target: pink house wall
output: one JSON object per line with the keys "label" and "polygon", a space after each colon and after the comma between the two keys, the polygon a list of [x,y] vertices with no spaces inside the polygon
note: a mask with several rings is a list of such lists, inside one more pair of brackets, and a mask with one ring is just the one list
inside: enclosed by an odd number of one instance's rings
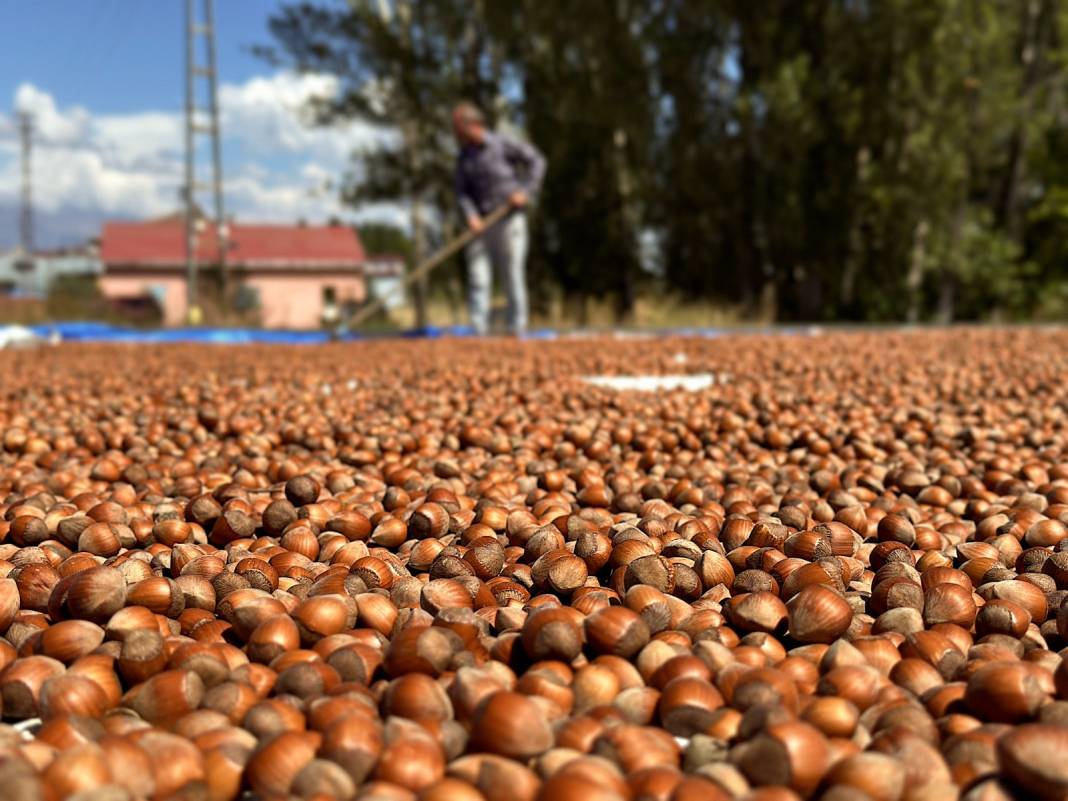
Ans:
{"label": "pink house wall", "polygon": [[321,323],[324,287],[333,287],[337,304],[341,305],[348,301],[362,302],[366,295],[366,284],[362,275],[340,274],[311,276],[296,274],[258,274],[247,277],[244,284],[258,291],[263,325],[270,328],[291,328],[295,329],[318,328]]}
{"label": "pink house wall", "polygon": [[[328,273],[256,273],[245,277],[243,284],[258,291],[262,325],[266,327],[300,329],[320,327],[323,307],[323,291],[325,287],[333,287],[338,306],[350,301],[359,303],[366,299],[366,281],[361,274],[332,272]],[[186,282],[183,274],[143,273],[136,274],[104,274],[99,281],[99,286],[105,297],[114,298],[152,294],[152,287],[161,290],[164,325],[175,326],[184,324],[186,311]]]}
{"label": "pink house wall", "polygon": [[162,306],[164,326],[176,326],[184,323],[186,311],[186,282],[184,277],[171,274],[105,274],[98,280],[98,285],[103,295],[108,298],[134,297],[152,293],[151,287],[162,287],[163,291]]}

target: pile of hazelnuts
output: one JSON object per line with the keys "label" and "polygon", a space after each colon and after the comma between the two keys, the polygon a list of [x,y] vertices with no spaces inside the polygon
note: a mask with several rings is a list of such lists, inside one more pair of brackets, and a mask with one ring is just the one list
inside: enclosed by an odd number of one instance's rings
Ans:
{"label": "pile of hazelnuts", "polygon": [[[1064,801],[1068,784],[1068,334],[1054,330],[961,330],[702,339],[374,342],[309,348],[79,345],[0,354],[0,797],[31,801],[350,801]],[[586,376],[680,373],[730,377],[702,390],[619,391],[585,382]]]}

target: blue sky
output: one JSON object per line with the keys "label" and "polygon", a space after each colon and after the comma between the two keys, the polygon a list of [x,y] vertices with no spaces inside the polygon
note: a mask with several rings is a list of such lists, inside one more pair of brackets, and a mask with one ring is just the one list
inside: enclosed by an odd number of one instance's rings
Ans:
{"label": "blue sky", "polygon": [[[182,176],[182,113],[184,106],[184,0],[0,0],[0,19],[7,34],[0,52],[0,247],[11,246],[16,236],[19,167],[15,114],[19,108],[32,111],[36,120],[34,174],[38,241],[44,245],[65,244],[91,234],[103,218],[151,216],[169,211],[177,204]],[[217,50],[223,123],[227,207],[244,219],[286,221],[301,217],[314,221],[335,215],[353,219],[353,211],[341,208],[328,185],[349,168],[351,151],[379,146],[389,135],[357,123],[338,129],[309,129],[299,111],[309,95],[331,92],[334,83],[326,76],[298,76],[278,71],[250,53],[251,46],[269,42],[268,17],[282,4],[276,0],[216,0]],[[394,218],[395,208],[364,209],[361,216]],[[197,153],[201,165],[208,166],[207,142]]]}
{"label": "blue sky", "polygon": [[[5,47],[0,49],[0,98],[10,98],[18,85],[27,81],[48,90],[59,105],[83,105],[102,113],[132,112],[169,106],[180,110],[184,97],[184,0],[0,0],[0,15],[9,31],[20,30],[20,36],[5,37]],[[267,22],[270,14],[282,4],[274,0],[215,0],[219,71],[232,83],[267,72],[265,66],[248,51],[251,45],[268,42]]]}

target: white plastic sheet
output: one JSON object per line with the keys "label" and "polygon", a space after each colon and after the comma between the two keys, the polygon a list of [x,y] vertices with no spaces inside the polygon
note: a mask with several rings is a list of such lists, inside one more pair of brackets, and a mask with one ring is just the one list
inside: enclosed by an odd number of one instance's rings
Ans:
{"label": "white plastic sheet", "polygon": [[0,326],[0,349],[15,347],[31,347],[50,342],[30,329],[19,325]]}
{"label": "white plastic sheet", "polygon": [[586,376],[582,379],[590,385],[622,391],[652,391],[682,389],[688,391],[698,391],[706,389],[718,383],[722,384],[727,382],[728,374],[702,373],[692,374],[660,375],[604,375]]}

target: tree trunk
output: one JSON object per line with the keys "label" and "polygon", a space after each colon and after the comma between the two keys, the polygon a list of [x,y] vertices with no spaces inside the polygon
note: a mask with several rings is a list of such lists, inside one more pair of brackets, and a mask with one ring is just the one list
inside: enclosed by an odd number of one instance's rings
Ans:
{"label": "tree trunk", "polygon": [[775,322],[779,317],[778,285],[774,273],[766,273],[761,287],[756,316],[760,322],[769,323]]}
{"label": "tree trunk", "polygon": [[907,322],[911,324],[919,322],[921,311],[921,292],[926,256],[926,242],[929,231],[929,223],[924,217],[917,222],[913,232],[913,243],[906,283],[908,302],[906,317]]}
{"label": "tree trunk", "polygon": [[938,312],[938,322],[942,325],[948,325],[952,324],[955,318],[955,310],[957,283],[956,275],[953,272],[943,273],[940,289]]}
{"label": "tree trunk", "polygon": [[[412,247],[412,263],[409,268],[415,268],[426,257],[426,235],[423,205],[423,196],[419,186],[422,164],[422,144],[417,127],[417,123],[410,121],[403,128],[403,138],[405,150],[405,159],[408,170],[408,193],[410,205],[410,220]],[[423,329],[428,323],[427,305],[428,287],[427,277],[424,275],[415,282],[412,288],[412,295],[416,316],[416,326]]]}
{"label": "tree trunk", "polygon": [[[776,263],[772,256],[774,239],[770,226],[765,183],[768,175],[756,125],[751,112],[739,119],[742,148],[740,168],[741,182],[738,203],[738,227],[741,231],[738,241],[738,265],[742,286],[749,285],[745,291],[750,298],[759,297],[760,313],[777,321],[785,312],[779,305],[784,293],[780,292],[791,284],[790,267]],[[739,41],[738,63],[741,69],[737,90],[740,97],[752,99],[758,96],[763,76],[763,49],[766,45],[758,22],[760,12],[744,14],[738,37]],[[752,314],[753,309],[747,309],[746,314]]]}
{"label": "tree trunk", "polygon": [[632,254],[637,247],[638,215],[633,200],[633,180],[627,157],[627,133],[621,128],[617,127],[613,134],[613,166],[615,174],[616,189],[620,197],[621,209],[621,220],[624,228],[623,237],[625,245],[631,252],[626,255],[617,273],[617,282],[615,315],[617,324],[621,324],[632,318],[636,297],[632,262],[636,258]]}
{"label": "tree trunk", "polygon": [[940,281],[937,320],[939,324],[946,325],[952,323],[955,317],[955,308],[957,285],[957,278],[963,257],[961,250],[964,238],[964,232],[967,216],[967,199],[966,195],[961,198],[956,209],[950,235],[950,251],[947,265],[943,265],[940,276]]}
{"label": "tree trunk", "polygon": [[[407,168],[407,194],[410,204],[410,219],[412,246],[412,268],[418,265],[426,255],[426,236],[423,209],[423,194],[421,190],[423,147],[416,114],[410,114],[402,127],[405,161]],[[411,50],[413,22],[411,0],[396,0],[395,9],[400,28],[400,38],[406,50]],[[427,305],[428,285],[426,275],[414,282],[412,294],[416,315],[416,327],[423,328],[428,324]],[[378,11],[383,22],[389,24],[392,18],[389,3],[380,2]]]}
{"label": "tree trunk", "polygon": [[[443,284],[449,311],[450,320],[453,325],[458,325],[462,322],[461,318],[463,310],[462,298],[464,294],[459,272],[455,269],[444,268],[442,272],[444,273],[444,280]],[[452,218],[446,217],[442,225],[442,240],[449,243],[457,233]],[[457,261],[454,257],[453,261],[454,265]]]}
{"label": "tree trunk", "polygon": [[584,328],[588,326],[589,322],[588,294],[584,289],[575,294],[575,301],[577,305],[577,313],[571,316],[579,321],[580,327]]}
{"label": "tree trunk", "polygon": [[[743,176],[740,201],[740,224],[743,234],[740,241],[743,294],[754,297],[753,287],[759,282],[761,303],[766,313],[766,304],[770,301],[774,306],[774,318],[778,320],[778,282],[780,278],[770,255],[770,242],[762,202],[757,190],[764,173],[755,128],[751,120],[743,120],[742,125],[743,147],[741,176]],[[751,314],[753,309],[747,309],[747,314]]]}
{"label": "tree trunk", "polygon": [[[418,194],[412,196],[410,217],[411,223],[412,241],[413,267],[419,264],[425,256],[425,230],[422,201]],[[428,289],[427,279],[425,275],[413,284],[413,300],[415,308],[417,328],[425,328],[428,324],[427,301]]]}
{"label": "tree trunk", "polygon": [[845,265],[841,279],[839,295],[839,305],[842,310],[847,311],[852,307],[855,298],[856,282],[859,274],[863,245],[861,230],[864,218],[866,184],[869,172],[868,166],[870,162],[870,149],[865,145],[857,150],[855,167],[856,173],[854,194],[856,198],[850,222],[848,237],[848,251]]}
{"label": "tree trunk", "polygon": [[485,17],[483,2],[474,2],[471,12],[465,16],[464,27],[460,42],[461,52],[461,92],[463,96],[480,106],[489,118],[490,124],[495,126],[498,122],[496,109],[493,102],[494,98],[487,96],[486,92],[487,86],[483,80],[480,65],[486,50],[485,35],[479,24]]}
{"label": "tree trunk", "polygon": [[1034,94],[1040,78],[1040,60],[1039,55],[1041,28],[1039,21],[1043,5],[1042,0],[1025,0],[1021,3],[1022,14],[1019,61],[1023,72],[1019,96],[1019,106],[1013,133],[1009,145],[1009,161],[998,209],[998,218],[1012,238],[1018,239],[1021,225],[1020,197],[1025,175],[1025,165],[1028,143],[1028,124],[1032,113]]}

